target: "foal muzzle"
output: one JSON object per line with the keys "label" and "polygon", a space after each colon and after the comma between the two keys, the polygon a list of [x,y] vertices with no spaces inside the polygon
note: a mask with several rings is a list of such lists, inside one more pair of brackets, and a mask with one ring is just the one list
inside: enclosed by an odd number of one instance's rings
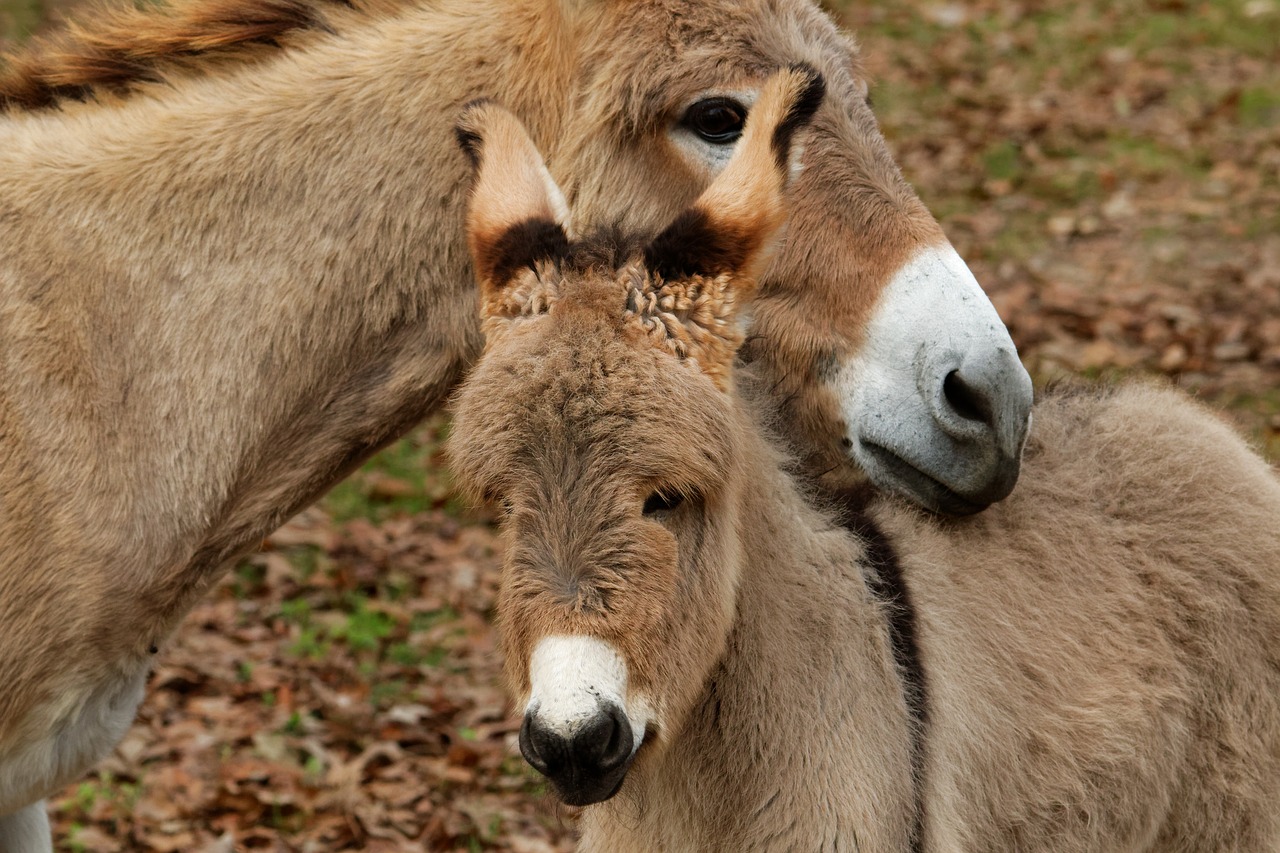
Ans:
{"label": "foal muzzle", "polygon": [[618,791],[634,757],[634,739],[631,727],[621,708],[613,704],[604,704],[598,713],[568,732],[554,728],[539,718],[535,710],[526,713],[519,735],[521,752],[529,764],[550,780],[560,798],[568,805],[583,806],[607,800]]}

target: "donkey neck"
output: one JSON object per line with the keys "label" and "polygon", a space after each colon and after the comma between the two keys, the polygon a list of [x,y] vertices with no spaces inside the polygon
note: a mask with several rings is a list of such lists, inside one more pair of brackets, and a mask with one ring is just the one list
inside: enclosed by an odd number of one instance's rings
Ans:
{"label": "donkey neck", "polygon": [[758,423],[742,453],[745,475],[740,514],[743,556],[735,622],[725,655],[708,680],[701,701],[666,753],[637,765],[639,784],[617,804],[586,812],[586,850],[599,829],[608,826],[608,839],[633,836],[635,849],[763,850],[844,849],[899,851],[908,849],[914,812],[908,715],[894,662],[885,615],[864,578],[865,544],[811,505],[785,468],[781,452],[766,440],[758,419],[763,408],[749,390],[744,404]]}
{"label": "donkey neck", "polygon": [[[0,539],[6,543],[6,583],[65,590],[72,574],[99,598],[89,606],[124,644],[143,649],[171,627],[228,558],[252,544],[439,403],[481,343],[461,226],[466,170],[451,133],[461,103],[488,95],[516,108],[539,135],[555,135],[570,72],[554,2],[477,3],[449,0],[387,18],[341,17],[339,37],[324,37],[263,62],[147,89],[116,104],[0,117],[0,433],[7,448],[0,465]],[[0,661],[17,657],[0,642]]]}

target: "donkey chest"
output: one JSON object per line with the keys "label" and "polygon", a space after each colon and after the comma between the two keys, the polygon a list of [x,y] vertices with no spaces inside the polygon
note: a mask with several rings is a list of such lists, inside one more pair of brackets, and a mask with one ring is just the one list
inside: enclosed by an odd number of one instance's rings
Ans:
{"label": "donkey chest", "polygon": [[[625,789],[615,802],[587,812],[583,822],[582,851],[682,851],[781,853],[802,850],[830,853],[898,853],[909,848],[914,808],[909,777],[909,758],[896,743],[887,753],[865,738],[849,738],[836,731],[822,744],[780,739],[775,749],[741,741],[729,747],[735,757],[676,748],[635,787]],[[734,739],[724,730],[702,732],[695,738],[701,745]]]}
{"label": "donkey chest", "polygon": [[731,660],[710,679],[701,702],[667,752],[633,768],[635,787],[624,787],[619,803],[584,821],[584,850],[745,851],[847,851],[897,853],[910,848],[916,810],[908,716],[892,672],[893,663],[887,646],[874,653],[879,665],[872,666],[834,640],[826,651],[806,649],[803,666],[765,668],[758,678],[754,664],[739,666]]}
{"label": "donkey chest", "polygon": [[19,726],[19,735],[0,745],[0,814],[6,814],[43,797],[81,775],[115,746],[130,726],[143,697],[150,660],[130,660],[108,667],[92,681],[56,690],[50,700],[34,708],[23,725]]}

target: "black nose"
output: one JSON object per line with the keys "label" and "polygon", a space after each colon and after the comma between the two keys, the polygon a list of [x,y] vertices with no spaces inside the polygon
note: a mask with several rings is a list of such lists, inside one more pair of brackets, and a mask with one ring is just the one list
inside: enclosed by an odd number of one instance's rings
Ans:
{"label": "black nose", "polygon": [[606,800],[618,791],[633,756],[633,734],[627,718],[618,706],[610,704],[602,707],[596,715],[567,734],[552,729],[533,712],[525,715],[519,739],[522,754],[531,765],[550,780],[563,800],[569,805],[585,805]]}

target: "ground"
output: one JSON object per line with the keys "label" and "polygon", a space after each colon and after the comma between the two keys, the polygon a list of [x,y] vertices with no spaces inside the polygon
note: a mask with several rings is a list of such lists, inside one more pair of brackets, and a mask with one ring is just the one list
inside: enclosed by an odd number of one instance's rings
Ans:
{"label": "ground", "polygon": [[[882,128],[901,166],[991,295],[1038,383],[1073,374],[1105,380],[1157,373],[1224,408],[1272,459],[1280,458],[1280,0],[969,0],[838,3],[834,11],[862,42]],[[524,853],[571,849],[573,814],[556,807],[518,757],[515,722],[501,692],[490,624],[500,551],[487,518],[458,504],[440,467],[439,448],[447,423],[437,419],[384,453],[244,561],[192,615],[162,654],[136,727],[98,771],[52,800],[61,849],[76,851],[169,851],[506,850]],[[42,0],[0,0],[0,35],[19,39],[52,16]]]}

